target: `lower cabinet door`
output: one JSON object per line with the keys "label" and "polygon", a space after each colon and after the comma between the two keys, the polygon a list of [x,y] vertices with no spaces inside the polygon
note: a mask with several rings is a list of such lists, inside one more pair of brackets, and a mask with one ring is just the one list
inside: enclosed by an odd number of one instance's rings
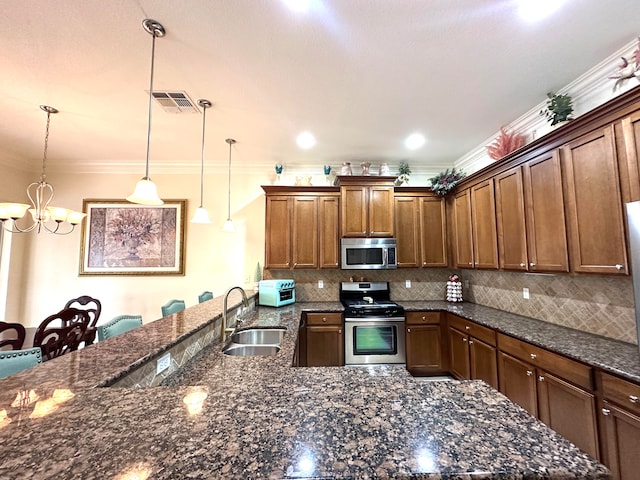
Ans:
{"label": "lower cabinet door", "polygon": [[453,374],[459,378],[467,379],[471,379],[468,337],[467,335],[453,328],[449,328],[449,340],[450,362],[450,369]]}
{"label": "lower cabinet door", "polygon": [[500,391],[511,400],[525,409],[532,415],[538,417],[537,400],[537,388],[534,368],[530,365],[502,352],[499,352],[500,379],[499,377]]}
{"label": "lower cabinet door", "polygon": [[406,328],[406,367],[411,373],[421,374],[438,373],[443,371],[442,360],[441,335],[441,327],[438,325],[408,325]]}
{"label": "lower cabinet door", "polygon": [[548,373],[539,371],[537,379],[538,385],[538,393],[539,415],[540,420],[594,458],[599,460],[599,455],[595,399],[593,394],[570,384]]}
{"label": "lower cabinet door", "polygon": [[637,480],[640,476],[640,457],[638,447],[640,443],[640,417],[618,408],[604,401],[601,413],[601,424],[604,435],[603,456],[603,462],[611,471],[613,480]]}
{"label": "lower cabinet door", "polygon": [[470,362],[471,378],[483,380],[497,390],[498,386],[497,359],[497,352],[496,348],[475,338],[469,338]]}
{"label": "lower cabinet door", "polygon": [[344,335],[342,326],[306,326],[306,367],[319,366],[344,366]]}

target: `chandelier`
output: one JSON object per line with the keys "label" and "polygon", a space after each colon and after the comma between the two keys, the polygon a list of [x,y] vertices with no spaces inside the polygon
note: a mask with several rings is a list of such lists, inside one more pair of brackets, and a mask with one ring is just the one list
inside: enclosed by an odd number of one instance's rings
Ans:
{"label": "chandelier", "polygon": [[150,144],[152,113],[153,89],[155,50],[155,43],[156,37],[164,37],[166,32],[163,25],[156,21],[151,19],[145,19],[142,23],[143,27],[152,37],[151,66],[148,109],[148,121],[147,140],[146,159],[145,176],[137,182],[134,192],[126,198],[129,202],[146,205],[162,205],[164,202],[159,198],[156,186],[149,176],[149,166]]}
{"label": "chandelier", "polygon": [[[59,207],[51,206],[50,203],[54,195],[54,189],[52,185],[46,182],[46,165],[51,114],[59,113],[56,108],[40,104],[41,109],[47,113],[47,118],[41,176],[39,181],[31,183],[27,188],[27,195],[32,204],[0,203],[0,222],[6,231],[14,233],[25,233],[35,230],[39,234],[43,228],[47,233],[60,234],[69,234],[74,230],[75,226],[81,223],[87,214]],[[17,221],[26,216],[27,210],[31,215],[32,224],[26,219],[21,226]]]}

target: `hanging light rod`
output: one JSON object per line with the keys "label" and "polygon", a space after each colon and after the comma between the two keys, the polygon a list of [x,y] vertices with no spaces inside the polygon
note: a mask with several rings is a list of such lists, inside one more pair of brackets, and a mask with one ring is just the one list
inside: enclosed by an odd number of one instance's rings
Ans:
{"label": "hanging light rod", "polygon": [[211,101],[204,99],[199,99],[197,103],[203,109],[202,122],[201,166],[200,179],[200,204],[195,213],[191,221],[193,223],[210,224],[211,222],[208,212],[203,205],[204,181],[204,163],[205,141],[206,110],[212,106]]}
{"label": "hanging light rod", "polygon": [[[46,182],[46,165],[51,114],[59,113],[55,107],[40,105],[41,109],[47,113],[47,118],[42,167],[42,171],[39,181],[31,183],[27,188],[27,195],[32,205],[13,203],[0,203],[0,222],[5,230],[14,233],[25,233],[35,230],[39,234],[43,228],[48,233],[64,235],[72,232],[77,224],[81,223],[86,214],[64,208],[49,206],[54,194],[54,189],[52,185]],[[17,221],[25,216],[27,210],[31,215],[33,223],[26,226],[18,225]],[[9,226],[4,223],[9,221],[13,223]],[[59,230],[64,223],[66,228]]]}
{"label": "hanging light rod", "polygon": [[143,28],[152,36],[152,45],[149,92],[148,117],[147,144],[146,153],[145,176],[137,183],[133,194],[127,197],[127,200],[133,203],[148,205],[161,205],[164,203],[158,196],[156,185],[152,181],[149,175],[150,142],[151,134],[154,72],[155,50],[155,41],[157,37],[164,37],[166,32],[161,23],[151,19],[145,19],[142,23]]}
{"label": "hanging light rod", "polygon": [[234,232],[235,228],[230,215],[230,210],[231,188],[231,153],[232,145],[236,143],[236,139],[228,138],[224,141],[229,145],[229,151],[228,174],[228,215],[223,227],[223,230],[227,232]]}

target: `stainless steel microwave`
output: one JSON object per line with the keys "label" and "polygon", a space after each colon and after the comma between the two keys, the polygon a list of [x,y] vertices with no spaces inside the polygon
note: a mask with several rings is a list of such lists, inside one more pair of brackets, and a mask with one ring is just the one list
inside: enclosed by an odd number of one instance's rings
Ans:
{"label": "stainless steel microwave", "polygon": [[396,250],[396,242],[395,238],[343,238],[341,241],[341,269],[393,269],[397,268]]}

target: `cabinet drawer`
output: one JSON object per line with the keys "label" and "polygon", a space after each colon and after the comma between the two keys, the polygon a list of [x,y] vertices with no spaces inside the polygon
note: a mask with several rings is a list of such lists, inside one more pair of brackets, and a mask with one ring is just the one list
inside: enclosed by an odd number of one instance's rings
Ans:
{"label": "cabinet drawer", "polygon": [[602,387],[604,398],[620,405],[636,414],[640,414],[640,385],[635,384],[605,373],[602,373]]}
{"label": "cabinet drawer", "polygon": [[502,334],[498,334],[498,341],[499,349],[527,362],[536,367],[552,373],[588,390],[593,390],[592,368],[563,356],[548,351],[530,344]]}
{"label": "cabinet drawer", "polygon": [[407,325],[437,324],[441,323],[440,322],[440,312],[406,312],[405,316]]}
{"label": "cabinet drawer", "polygon": [[342,313],[306,313],[307,325],[342,325]]}
{"label": "cabinet drawer", "polygon": [[482,326],[474,322],[462,318],[452,314],[448,314],[448,318],[449,326],[474,337],[492,346],[496,346],[496,335],[495,331],[487,327]]}

